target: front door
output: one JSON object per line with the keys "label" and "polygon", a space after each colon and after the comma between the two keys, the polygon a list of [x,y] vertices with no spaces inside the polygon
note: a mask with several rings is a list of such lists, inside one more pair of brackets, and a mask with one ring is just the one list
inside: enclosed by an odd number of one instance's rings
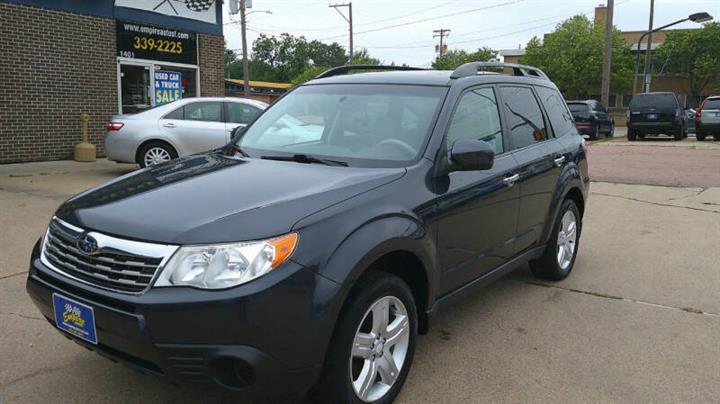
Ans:
{"label": "front door", "polygon": [[152,107],[152,82],[151,78],[152,68],[152,64],[123,64],[119,66],[120,113],[127,114],[136,113],[144,111]]}
{"label": "front door", "polygon": [[441,292],[445,293],[457,288],[506,262],[512,256],[519,199],[519,191],[512,181],[516,164],[513,156],[507,153],[495,92],[492,87],[479,87],[464,93],[457,105],[446,136],[448,150],[457,139],[466,138],[483,140],[491,144],[495,150],[496,158],[492,169],[481,171],[453,171],[444,179],[447,183],[447,190],[438,199],[439,220],[438,239],[439,260],[442,271]]}

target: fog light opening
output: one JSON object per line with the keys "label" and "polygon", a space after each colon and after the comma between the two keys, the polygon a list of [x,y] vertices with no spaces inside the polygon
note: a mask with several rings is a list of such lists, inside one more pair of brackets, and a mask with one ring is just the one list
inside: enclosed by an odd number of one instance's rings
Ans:
{"label": "fog light opening", "polygon": [[229,388],[242,389],[249,387],[255,382],[255,369],[246,361],[239,358],[224,356],[213,360],[211,364],[212,372],[215,380],[220,384]]}

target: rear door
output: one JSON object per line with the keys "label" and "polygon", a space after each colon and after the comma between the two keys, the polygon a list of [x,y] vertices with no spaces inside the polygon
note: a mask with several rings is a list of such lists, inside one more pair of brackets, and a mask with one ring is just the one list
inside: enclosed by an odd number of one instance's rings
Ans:
{"label": "rear door", "polygon": [[547,218],[553,193],[559,178],[559,167],[563,162],[561,147],[552,137],[548,123],[535,93],[530,86],[512,85],[500,86],[500,92],[508,128],[510,145],[514,157],[518,164],[520,195],[518,218],[517,236],[514,249],[516,254],[524,251],[536,245],[540,237]]}
{"label": "rear door", "polygon": [[161,119],[159,123],[161,132],[173,142],[180,149],[181,155],[195,154],[213,149],[225,145],[229,140],[224,121],[223,103],[219,101],[196,101],[184,105],[181,117],[178,112],[174,112]]}
{"label": "rear door", "polygon": [[477,171],[454,171],[447,175],[447,191],[438,196],[437,203],[439,211],[438,252],[441,269],[441,292],[445,293],[457,288],[506,262],[513,254],[513,239],[516,231],[519,190],[512,180],[517,165],[505,143],[495,89],[491,86],[468,89],[460,98],[455,108],[446,136],[446,144],[449,151],[455,141],[462,138],[484,140],[493,146],[496,155],[493,167],[489,170]]}

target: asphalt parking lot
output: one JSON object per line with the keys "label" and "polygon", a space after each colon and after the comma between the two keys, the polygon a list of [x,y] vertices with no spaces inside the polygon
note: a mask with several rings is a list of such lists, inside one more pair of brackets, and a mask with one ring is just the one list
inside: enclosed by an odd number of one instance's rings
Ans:
{"label": "asphalt parking lot", "polygon": [[[398,401],[403,403],[552,402],[717,402],[720,398],[720,231],[720,142],[697,142],[694,138],[672,143],[661,139],[629,143],[620,137],[592,143],[589,157],[593,179],[578,259],[573,274],[565,281],[555,283],[537,282],[525,267],[474,296],[463,301],[434,324],[429,335],[420,338],[412,371]],[[237,401],[233,395],[190,390],[169,385],[113,363],[62,338],[37,312],[23,289],[30,248],[43,231],[55,208],[70,195],[134,169],[130,166],[101,161],[96,163],[57,162],[0,166],[0,388],[0,403],[33,402],[214,402]]]}

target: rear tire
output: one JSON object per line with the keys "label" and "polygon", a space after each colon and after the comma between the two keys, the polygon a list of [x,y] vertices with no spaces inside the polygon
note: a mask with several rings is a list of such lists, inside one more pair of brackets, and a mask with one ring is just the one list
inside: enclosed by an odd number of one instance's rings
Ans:
{"label": "rear tire", "polygon": [[[706,138],[706,134],[702,132],[697,131],[696,133],[696,137],[697,141],[704,141]],[[717,141],[717,136],[715,136],[716,138]]]}
{"label": "rear tire", "polygon": [[683,135],[683,130],[681,129],[677,131],[677,132],[673,134],[673,137],[675,141],[679,141],[683,140],[684,136]]}
{"label": "rear tire", "polygon": [[614,123],[611,123],[610,129],[608,133],[606,135],[607,138],[613,138],[614,136]]}
{"label": "rear tire", "polygon": [[627,136],[629,141],[635,141],[637,137],[637,133],[633,130],[628,130]]}
{"label": "rear tire", "polygon": [[141,168],[145,168],[149,166],[172,160],[178,158],[178,154],[174,148],[167,143],[162,141],[151,141],[142,146],[137,155],[137,162]]}
{"label": "rear tire", "polygon": [[597,140],[599,137],[599,124],[596,124],[593,130],[589,136],[589,140]]}
{"label": "rear tire", "polygon": [[544,251],[542,256],[538,259],[530,262],[530,267],[532,272],[536,277],[547,280],[558,281],[567,277],[572,270],[577,254],[581,234],[582,224],[579,210],[574,201],[570,199],[566,199],[562,205],[553,227],[552,234]]}
{"label": "rear tire", "polygon": [[[386,273],[372,271],[367,273],[357,282],[345,303],[328,350],[322,376],[311,392],[317,403],[391,403],[399,393],[409,372],[412,363],[417,335],[417,311],[412,294],[407,284],[397,277]],[[399,333],[391,334],[388,330],[396,330],[404,325],[404,332],[408,340],[400,340]],[[388,314],[389,321],[382,321],[375,318],[376,309]],[[378,326],[382,331],[375,335],[375,321],[392,326],[397,323],[394,327]],[[363,382],[369,373],[370,389],[363,389]],[[386,354],[395,363],[395,370],[390,366]],[[388,386],[381,382],[387,378],[393,382]],[[402,361],[398,364],[398,356],[405,352]],[[383,307],[384,302],[388,302],[387,312]],[[366,393],[362,399],[358,390]],[[391,347],[390,340],[395,342]]]}

